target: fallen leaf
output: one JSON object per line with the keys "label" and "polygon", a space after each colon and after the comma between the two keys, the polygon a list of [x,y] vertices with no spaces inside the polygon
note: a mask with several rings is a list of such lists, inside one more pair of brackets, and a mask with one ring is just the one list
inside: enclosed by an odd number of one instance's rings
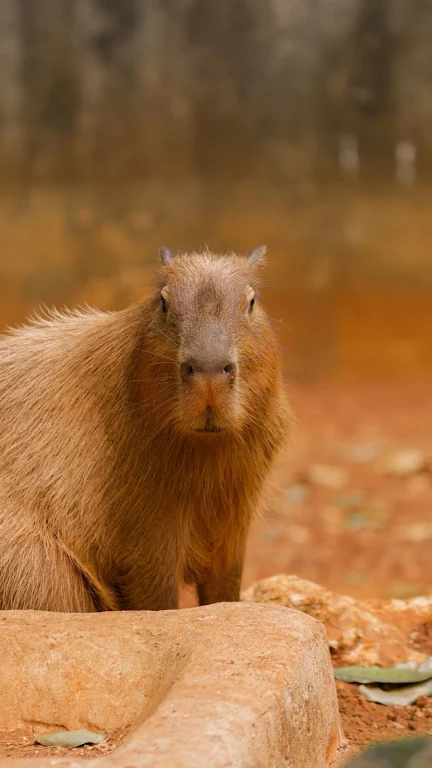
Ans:
{"label": "fallen leaf", "polygon": [[383,506],[371,505],[352,512],[346,517],[345,524],[348,529],[357,530],[364,528],[379,528],[384,526],[388,522],[389,516],[389,510]]}
{"label": "fallen leaf", "polygon": [[363,490],[351,490],[339,494],[336,499],[336,503],[341,506],[344,507],[357,509],[363,506],[367,503],[367,493]]}
{"label": "fallen leaf", "polygon": [[357,666],[342,667],[334,670],[334,675],[336,679],[346,682],[367,684],[368,683],[376,683],[398,685],[416,683],[432,679],[432,667],[420,670],[418,665],[414,668],[403,665],[388,667],[371,666],[367,667]]}
{"label": "fallen leaf", "polygon": [[280,526],[268,524],[264,529],[261,534],[262,538],[269,541],[273,541],[278,539],[281,535],[281,531]]}
{"label": "fallen leaf", "polygon": [[94,733],[86,729],[81,729],[81,730],[58,732],[47,734],[35,734],[35,741],[44,746],[53,746],[68,747],[72,748],[81,746],[85,744],[97,744],[103,742],[107,737],[107,733]]}
{"label": "fallen leaf", "polygon": [[[391,768],[408,768],[423,767],[430,766],[430,758],[432,755],[432,739],[427,736],[411,737],[389,742],[389,741],[373,746],[361,755],[354,758],[347,763],[345,768]],[[400,726],[399,722],[394,725]]]}
{"label": "fallen leaf", "polygon": [[406,599],[418,596],[422,594],[423,589],[422,585],[410,582],[404,581],[394,581],[388,586],[387,592],[390,598],[399,599]]}
{"label": "fallen leaf", "polygon": [[346,527],[350,530],[359,530],[370,527],[370,520],[367,515],[361,512],[355,512],[346,517],[345,521]]}
{"label": "fallen leaf", "polygon": [[291,502],[298,503],[304,502],[308,499],[309,495],[309,491],[306,486],[302,485],[294,485],[286,490],[285,495],[286,499]]}
{"label": "fallen leaf", "polygon": [[389,690],[385,690],[377,686],[373,686],[359,685],[359,693],[365,697],[368,701],[390,706],[408,706],[412,704],[421,696],[432,696],[432,678],[421,683],[414,685],[410,685],[396,686]]}

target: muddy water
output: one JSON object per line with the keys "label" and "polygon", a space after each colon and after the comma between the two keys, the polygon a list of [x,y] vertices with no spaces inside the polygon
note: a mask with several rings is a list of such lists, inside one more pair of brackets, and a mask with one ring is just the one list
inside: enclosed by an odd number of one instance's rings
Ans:
{"label": "muddy water", "polygon": [[276,189],[265,187],[205,187],[194,180],[125,185],[116,188],[64,187],[27,187],[4,191],[0,194],[0,327],[21,321],[41,304],[61,306],[87,303],[103,308],[119,308],[149,292],[158,247],[164,243],[175,249],[199,248],[205,244],[216,250],[232,248],[246,250],[266,241],[269,247],[265,297],[267,306],[278,321],[287,375],[297,380],[336,379],[416,378],[432,374],[432,258],[429,251],[432,238],[431,198],[426,190],[401,194],[394,190],[342,187],[319,189],[307,188],[302,196],[292,201]]}

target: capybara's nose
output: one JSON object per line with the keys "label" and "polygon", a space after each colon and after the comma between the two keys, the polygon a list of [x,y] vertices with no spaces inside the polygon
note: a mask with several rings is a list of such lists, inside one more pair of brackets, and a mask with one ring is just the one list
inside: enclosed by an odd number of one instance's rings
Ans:
{"label": "capybara's nose", "polygon": [[181,377],[184,381],[189,380],[196,375],[219,376],[224,376],[234,380],[237,371],[237,367],[235,363],[225,357],[219,357],[207,356],[200,359],[194,358],[189,358],[180,364],[180,371]]}

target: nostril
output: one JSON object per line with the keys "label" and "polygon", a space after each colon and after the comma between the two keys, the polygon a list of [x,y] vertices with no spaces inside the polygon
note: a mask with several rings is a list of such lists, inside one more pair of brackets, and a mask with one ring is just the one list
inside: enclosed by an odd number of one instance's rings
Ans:
{"label": "nostril", "polygon": [[180,369],[181,375],[183,379],[186,379],[192,377],[195,372],[195,368],[192,362],[188,361],[181,364]]}
{"label": "nostril", "polygon": [[220,376],[221,374],[228,377],[232,380],[235,376],[237,371],[237,367],[235,363],[226,363],[225,365],[219,360],[209,359],[211,360],[198,361],[194,358],[190,358],[181,363],[180,368],[180,375],[183,381],[187,381],[199,375],[210,376]]}

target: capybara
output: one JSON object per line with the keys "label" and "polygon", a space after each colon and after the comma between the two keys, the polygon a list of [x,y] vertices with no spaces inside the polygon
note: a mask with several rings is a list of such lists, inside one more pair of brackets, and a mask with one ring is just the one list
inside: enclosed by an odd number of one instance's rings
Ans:
{"label": "capybara", "polygon": [[196,584],[200,604],[238,600],[246,536],[252,515],[257,508],[267,474],[288,430],[291,416],[282,387],[277,340],[258,296],[260,270],[266,249],[261,246],[247,257],[235,254],[219,255],[207,252],[174,255],[166,248],[160,248],[161,270],[155,294],[119,312],[86,311],[54,312],[0,337],[0,608],[82,612],[125,609],[154,610],[177,608],[181,584]]}

